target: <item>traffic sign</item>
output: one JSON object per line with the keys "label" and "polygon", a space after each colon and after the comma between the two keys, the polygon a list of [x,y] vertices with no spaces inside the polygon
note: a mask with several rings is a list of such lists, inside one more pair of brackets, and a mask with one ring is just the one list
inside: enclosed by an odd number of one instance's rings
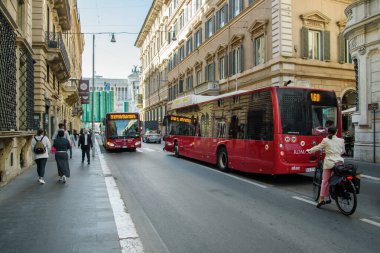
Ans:
{"label": "traffic sign", "polygon": [[379,104],[377,103],[370,103],[372,104],[368,104],[368,110],[374,110],[374,111],[379,109]]}

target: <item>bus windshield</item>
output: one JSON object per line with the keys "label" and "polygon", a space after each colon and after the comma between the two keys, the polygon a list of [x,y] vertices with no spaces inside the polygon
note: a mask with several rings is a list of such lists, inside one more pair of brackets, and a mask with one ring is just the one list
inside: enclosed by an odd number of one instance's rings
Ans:
{"label": "bus windshield", "polygon": [[278,89],[277,91],[280,109],[283,134],[306,135],[304,136],[317,135],[327,135],[327,128],[331,126],[336,126],[337,122],[337,103],[335,95],[333,92],[319,91],[296,89]]}
{"label": "bus windshield", "polygon": [[109,138],[113,138],[134,137],[139,137],[140,135],[138,129],[138,120],[136,119],[129,119],[131,120],[123,119],[119,119],[115,120],[108,120],[108,124]]}

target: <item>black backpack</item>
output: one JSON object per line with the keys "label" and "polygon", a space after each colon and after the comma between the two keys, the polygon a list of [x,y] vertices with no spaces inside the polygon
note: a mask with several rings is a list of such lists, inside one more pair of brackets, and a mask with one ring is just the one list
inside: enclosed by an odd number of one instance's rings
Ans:
{"label": "black backpack", "polygon": [[36,135],[34,138],[36,141],[36,143],[34,147],[34,153],[37,154],[44,154],[46,152],[46,148],[42,141],[45,136],[42,137],[41,140],[37,140]]}

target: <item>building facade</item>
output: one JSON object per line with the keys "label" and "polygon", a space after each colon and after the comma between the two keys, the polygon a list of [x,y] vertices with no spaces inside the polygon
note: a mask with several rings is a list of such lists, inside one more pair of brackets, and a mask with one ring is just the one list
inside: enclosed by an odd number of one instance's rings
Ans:
{"label": "building facade", "polygon": [[32,158],[30,148],[31,141],[35,127],[33,119],[34,103],[33,99],[34,93],[34,67],[32,43],[32,8],[31,1],[14,1],[6,0],[0,2],[0,186],[5,184],[20,173],[32,163]]}
{"label": "building facade", "polygon": [[341,99],[346,102],[348,107],[352,105],[352,98],[355,93],[355,78],[353,65],[348,50],[347,43],[342,34],[346,21],[344,10],[352,1],[348,0],[308,0],[302,1],[288,0],[154,0],[134,46],[140,47],[140,58],[142,67],[141,82],[143,98],[143,111],[145,120],[155,120],[161,128],[163,116],[170,111],[173,101],[179,102],[178,98],[190,95],[215,95],[228,93],[238,90],[246,90],[275,85],[282,85],[290,81],[290,85],[334,90]]}
{"label": "building facade", "polygon": [[369,110],[368,105],[370,104],[375,108],[379,106],[380,98],[380,0],[358,0],[349,5],[345,12],[348,19],[344,34],[349,43],[352,57],[355,64],[356,79],[357,81],[356,86],[357,94],[355,104],[355,109],[352,116],[352,121],[355,126],[355,137],[354,158],[360,160],[380,163],[380,116],[379,109],[375,110]]}
{"label": "building facade", "polygon": [[129,87],[128,91],[130,94],[130,98],[131,98],[129,106],[129,111],[132,112],[139,112],[142,104],[142,99],[139,100],[140,88],[140,71],[138,67],[139,66],[134,66],[133,70],[132,68],[131,74],[128,77],[128,87]]}
{"label": "building facade", "polygon": [[58,128],[58,123],[64,123],[66,129],[79,129],[81,122],[80,118],[81,114],[78,90],[78,80],[81,79],[82,55],[84,48],[84,38],[81,32],[81,26],[77,7],[76,0],[60,0],[52,1],[45,0],[41,1],[33,1],[33,45],[35,64],[35,95],[34,118],[39,127],[44,128],[50,138]]}
{"label": "building facade", "polygon": [[[28,0],[1,0],[0,5],[0,133],[0,186],[4,185],[32,164],[33,158],[30,148],[32,138],[37,128],[44,127],[48,136],[55,130],[58,122],[65,122],[67,127],[80,127],[80,110],[75,110],[79,98],[75,80],[81,78],[81,57],[84,43],[80,28],[80,23],[75,0],[36,1]],[[61,36],[64,31],[66,35]]]}

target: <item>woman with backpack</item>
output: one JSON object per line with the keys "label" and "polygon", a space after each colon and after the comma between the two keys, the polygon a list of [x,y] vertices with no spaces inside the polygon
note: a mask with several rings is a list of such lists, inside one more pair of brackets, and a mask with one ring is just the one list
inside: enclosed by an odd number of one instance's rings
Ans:
{"label": "woman with backpack", "polygon": [[49,156],[48,152],[51,147],[50,143],[49,138],[44,135],[44,130],[40,128],[40,129],[37,130],[37,135],[33,137],[31,146],[32,150],[35,155],[35,161],[37,165],[38,181],[41,185],[45,183],[44,179],[45,169],[46,163]]}

